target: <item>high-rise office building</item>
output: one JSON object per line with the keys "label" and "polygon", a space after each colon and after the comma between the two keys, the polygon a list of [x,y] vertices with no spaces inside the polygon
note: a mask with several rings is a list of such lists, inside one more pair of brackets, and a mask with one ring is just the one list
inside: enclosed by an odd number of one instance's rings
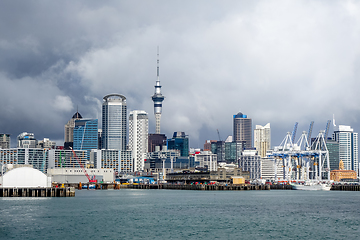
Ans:
{"label": "high-rise office building", "polygon": [[165,145],[166,147],[167,142],[167,138],[165,134],[149,134],[148,137],[148,152],[153,152],[155,151],[157,146],[159,147],[159,150],[162,150]]}
{"label": "high-rise office building", "polygon": [[159,52],[158,50],[157,67],[157,79],[155,87],[155,92],[153,96],[152,95],[152,99],[154,103],[154,111],[156,123],[156,129],[155,133],[158,134],[160,134],[160,125],[162,109],[162,103],[165,97],[161,94],[161,87],[159,77]]}
{"label": "high-rise office building", "polygon": [[351,127],[343,125],[339,125],[337,129],[336,131],[335,129],[333,136],[333,140],[339,142],[339,160],[342,160],[344,164],[344,170],[352,170],[356,171],[358,176],[359,176],[358,162],[358,133],[355,133]]}
{"label": "high-rise office building", "polygon": [[247,119],[247,115],[245,115],[240,112],[239,113],[233,116],[233,141],[236,142],[240,142],[245,141],[246,143],[246,148],[251,148],[252,146],[252,119],[248,118]]}
{"label": "high-rise office building", "polygon": [[73,116],[68,122],[65,126],[64,137],[64,148],[66,149],[70,149],[70,147],[73,147],[73,133],[75,125],[75,120],[77,120],[82,119],[82,118],[81,114],[77,111]]}
{"label": "high-rise office building", "polygon": [[75,126],[73,132],[73,149],[76,150],[86,150],[97,149],[98,147],[98,119],[77,119],[79,120],[75,120]]}
{"label": "high-rise office building", "polygon": [[329,154],[330,171],[334,170],[338,170],[339,168],[339,162],[340,164],[339,155],[339,142],[336,141],[331,139],[327,139],[326,144]]}
{"label": "high-rise office building", "polygon": [[102,112],[102,149],[109,149],[126,150],[127,128],[127,110],[126,97],[122,95],[118,94],[110,94],[103,97]]}
{"label": "high-rise office building", "polygon": [[268,123],[264,126],[258,125],[256,125],[256,128],[254,130],[254,146],[258,152],[262,159],[266,157],[266,153],[271,147],[271,134],[270,123]]}
{"label": "high-rise office building", "polygon": [[144,111],[135,110],[130,112],[129,119],[129,150],[132,151],[132,155],[134,160],[133,167],[134,171],[144,171],[144,160],[148,151],[148,114]]}
{"label": "high-rise office building", "polygon": [[5,134],[1,133],[0,136],[0,148],[3,149],[9,149],[10,147],[10,134]]}
{"label": "high-rise office building", "polygon": [[174,132],[173,137],[172,139],[168,139],[167,142],[167,149],[169,150],[174,149],[176,150],[180,150],[180,156],[188,157],[189,155],[189,139],[185,134],[185,132]]}
{"label": "high-rise office building", "polygon": [[17,147],[20,148],[36,148],[37,144],[37,140],[35,138],[33,133],[22,132],[24,133],[19,134],[17,138]]}

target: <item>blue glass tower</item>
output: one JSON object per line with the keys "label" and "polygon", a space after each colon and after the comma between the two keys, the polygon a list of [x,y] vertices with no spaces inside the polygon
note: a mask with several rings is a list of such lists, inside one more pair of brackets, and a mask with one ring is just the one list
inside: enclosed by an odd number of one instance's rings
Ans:
{"label": "blue glass tower", "polygon": [[75,150],[86,150],[97,149],[98,147],[98,119],[80,119],[75,121],[74,133],[73,148]]}
{"label": "blue glass tower", "polygon": [[170,151],[170,149],[180,150],[180,156],[184,157],[188,157],[189,155],[189,139],[185,134],[184,132],[174,132],[173,137],[172,139],[168,139],[167,142],[167,147]]}

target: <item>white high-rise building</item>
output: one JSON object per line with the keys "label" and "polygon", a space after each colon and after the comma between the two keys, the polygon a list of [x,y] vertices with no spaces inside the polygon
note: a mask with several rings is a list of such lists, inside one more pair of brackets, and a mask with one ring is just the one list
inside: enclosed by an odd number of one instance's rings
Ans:
{"label": "white high-rise building", "polygon": [[132,151],[132,155],[134,160],[133,167],[134,171],[144,171],[144,160],[148,151],[148,114],[144,111],[139,110],[135,110],[130,112],[129,119],[129,150]]}
{"label": "white high-rise building", "polygon": [[271,132],[270,123],[268,123],[264,126],[258,125],[256,125],[256,128],[254,130],[254,146],[258,152],[261,157],[264,158],[266,157],[266,153],[271,147]]}
{"label": "white high-rise building", "polygon": [[359,176],[358,159],[358,133],[353,132],[353,130],[350,126],[340,125],[339,125],[337,129],[336,131],[335,129],[333,136],[333,140],[339,142],[339,160],[342,160],[344,164],[344,170],[352,170],[356,171],[358,176]]}
{"label": "white high-rise building", "polygon": [[127,126],[127,110],[126,97],[122,95],[118,94],[109,94],[103,98],[102,111],[102,149],[126,150]]}

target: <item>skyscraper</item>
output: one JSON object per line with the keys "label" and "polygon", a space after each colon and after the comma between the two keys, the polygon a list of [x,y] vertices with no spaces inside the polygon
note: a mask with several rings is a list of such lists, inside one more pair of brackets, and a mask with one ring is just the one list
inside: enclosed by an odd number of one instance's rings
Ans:
{"label": "skyscraper", "polygon": [[245,115],[240,112],[239,113],[233,116],[233,141],[236,142],[240,142],[245,141],[246,143],[246,148],[251,148],[252,146],[252,120]]}
{"label": "skyscraper", "polygon": [[342,160],[344,164],[344,170],[352,170],[356,171],[358,176],[359,176],[358,162],[358,133],[353,132],[353,130],[350,126],[340,125],[336,128],[338,129],[334,131],[333,138],[335,141],[339,142],[339,158],[340,162]]}
{"label": "skyscraper", "polygon": [[265,126],[257,125],[256,124],[256,128],[254,130],[254,146],[258,152],[258,153],[262,158],[266,157],[266,153],[271,147],[271,134],[270,123],[267,123]]}
{"label": "skyscraper", "polygon": [[102,112],[102,149],[109,149],[126,150],[127,123],[127,110],[126,97],[122,95],[118,94],[110,94],[103,97]]}
{"label": "skyscraper", "polygon": [[140,171],[144,170],[144,160],[146,156],[148,149],[148,114],[144,111],[135,110],[130,112],[129,119],[129,150],[131,150],[134,161],[133,166],[134,171]]}
{"label": "skyscraper", "polygon": [[64,148],[66,149],[70,149],[68,148],[73,147],[73,133],[75,125],[75,120],[82,119],[82,118],[81,114],[77,111],[73,116],[68,122],[65,126],[64,143]]}
{"label": "skyscraper", "polygon": [[188,157],[189,155],[189,139],[185,134],[185,132],[174,132],[173,137],[172,139],[168,139],[167,142],[167,146],[168,150],[174,149],[180,151],[180,156]]}
{"label": "skyscraper", "polygon": [[6,149],[10,148],[10,134],[6,134],[0,133],[0,149]]}
{"label": "skyscraper", "polygon": [[76,150],[88,150],[97,149],[98,147],[98,119],[77,119],[79,120],[75,120],[74,135],[73,139],[73,149]]}
{"label": "skyscraper", "polygon": [[161,87],[159,77],[159,50],[158,48],[158,52],[157,57],[158,55],[157,62],[157,79],[155,87],[155,92],[153,96],[152,95],[152,99],[154,103],[154,111],[156,123],[156,130],[155,132],[156,134],[160,134],[160,125],[162,109],[162,103],[165,97],[161,94]]}

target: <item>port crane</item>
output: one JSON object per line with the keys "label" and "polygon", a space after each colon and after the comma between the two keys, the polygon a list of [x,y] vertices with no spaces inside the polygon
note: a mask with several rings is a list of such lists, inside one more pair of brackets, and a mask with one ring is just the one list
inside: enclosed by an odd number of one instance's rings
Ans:
{"label": "port crane", "polygon": [[91,183],[97,183],[97,180],[95,178],[95,176],[94,176],[91,178],[87,172],[85,168],[77,156],[75,152],[72,147],[69,148],[72,150],[73,154],[75,157],[78,163],[82,169],[90,184]]}
{"label": "port crane", "polygon": [[[289,180],[307,180],[312,179],[321,180],[325,179],[330,180],[329,165],[329,153],[326,144],[325,135],[326,137],[326,130],[321,130],[315,139],[312,144],[308,141],[309,137],[305,130],[297,142],[292,141],[296,127],[294,128],[293,134],[289,132],[279,146],[274,148],[272,156],[274,158],[275,168],[278,161],[282,161],[283,173],[283,179]],[[310,124],[309,133],[311,134],[313,122]]]}

